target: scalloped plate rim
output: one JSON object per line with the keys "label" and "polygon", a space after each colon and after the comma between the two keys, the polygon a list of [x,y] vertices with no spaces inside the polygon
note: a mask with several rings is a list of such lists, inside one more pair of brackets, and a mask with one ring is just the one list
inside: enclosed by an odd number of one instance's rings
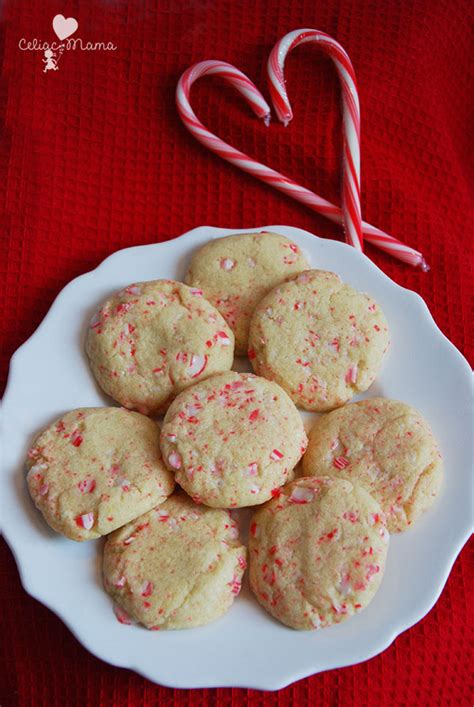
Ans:
{"label": "scalloped plate rim", "polygon": [[[431,326],[434,334],[456,357],[459,366],[463,365],[471,381],[471,370],[468,362],[437,326],[423,298],[417,293],[396,283],[364,255],[342,242],[321,238],[300,228],[278,225],[255,228],[226,229],[221,227],[203,226],[195,228],[168,241],[129,247],[116,251],[107,257],[95,268],[73,279],[58,293],[42,321],[33,333],[15,352],[11,358],[7,383],[1,406],[2,417],[10,396],[17,368],[21,363],[21,357],[35,344],[47,323],[61,306],[61,301],[66,291],[74,288],[82,281],[97,277],[116,260],[151,249],[166,250],[172,243],[186,239],[188,242],[205,232],[212,238],[239,233],[269,230],[289,235],[297,233],[309,236],[319,242],[318,246],[349,249],[353,257],[360,258],[366,267],[370,267],[378,276],[382,276],[384,283],[407,298],[411,306],[415,306]],[[409,616],[393,625],[383,627],[385,631],[379,642],[361,655],[333,666],[334,668],[345,667],[367,660],[381,653],[403,632],[411,627],[425,616],[438,600],[455,560],[471,533],[470,523],[467,518],[463,526],[452,540],[449,555],[444,558],[442,569],[438,568],[438,580],[423,605],[416,605]],[[23,563],[20,546],[16,543],[14,530],[0,526],[1,531],[14,556],[24,589],[59,617],[72,633],[92,654],[110,664],[131,669],[154,682],[158,678],[136,663],[111,659],[95,649],[87,634],[87,628],[81,630],[69,615],[54,605],[54,596],[39,590],[35,583],[33,575]],[[200,683],[197,687],[239,687],[264,690],[278,690],[313,673],[304,668],[300,671],[293,670],[290,675],[265,681],[256,678],[243,681],[221,680],[217,677]],[[192,689],[193,685],[185,684],[187,680],[167,681],[163,675],[159,683],[170,687]],[[315,672],[321,672],[332,668],[323,666]]]}

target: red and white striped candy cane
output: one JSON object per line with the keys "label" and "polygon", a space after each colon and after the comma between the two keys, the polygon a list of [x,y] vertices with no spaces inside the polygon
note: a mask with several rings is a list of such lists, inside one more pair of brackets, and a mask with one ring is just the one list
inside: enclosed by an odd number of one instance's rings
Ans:
{"label": "red and white striped candy cane", "polygon": [[[188,68],[179,80],[176,91],[176,101],[178,112],[184,125],[199,142],[225,160],[307,206],[316,212],[339,224],[343,222],[342,210],[338,207],[290,179],[241,152],[219,138],[207,129],[197,117],[191,107],[189,100],[191,86],[199,78],[206,75],[215,75],[221,77],[240,92],[257,116],[269,124],[270,118],[270,108],[260,92],[247,76],[232,65],[221,61],[202,61]],[[363,222],[362,229],[367,240],[397,258],[414,266],[425,266],[422,254],[373,226]]]}
{"label": "red and white striped candy cane", "polygon": [[267,66],[269,85],[273,105],[280,121],[287,126],[293,116],[285,85],[284,66],[287,54],[302,43],[317,43],[333,61],[338,73],[342,89],[343,123],[343,187],[342,204],[346,241],[357,249],[362,250],[363,243],[361,221],[360,192],[360,108],[355,73],[349,57],[341,45],[328,35],[317,30],[309,29],[291,31],[276,43],[270,55]]}

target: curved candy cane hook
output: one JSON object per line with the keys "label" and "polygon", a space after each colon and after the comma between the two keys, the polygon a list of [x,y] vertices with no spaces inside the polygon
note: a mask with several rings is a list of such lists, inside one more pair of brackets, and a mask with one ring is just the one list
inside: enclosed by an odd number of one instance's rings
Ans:
{"label": "curved candy cane hook", "polygon": [[347,241],[357,249],[363,250],[360,198],[360,108],[355,73],[349,57],[341,45],[329,35],[314,29],[302,29],[290,32],[277,42],[270,55],[267,67],[271,97],[278,118],[286,127],[293,116],[285,85],[284,66],[288,53],[301,44],[316,43],[333,61],[339,76],[342,90],[344,148],[343,146],[343,188],[342,205]]}
{"label": "curved candy cane hook", "polygon": [[[179,80],[176,91],[176,103],[178,112],[185,126],[197,140],[206,147],[231,163],[252,174],[254,169],[255,161],[222,140],[205,128],[192,109],[189,101],[190,89],[194,82],[202,76],[211,75],[217,75],[238,90],[258,117],[263,119],[267,126],[270,121],[270,107],[256,87],[246,76],[235,67],[225,62],[210,60],[194,64],[185,71]],[[267,169],[262,165],[262,169]]]}

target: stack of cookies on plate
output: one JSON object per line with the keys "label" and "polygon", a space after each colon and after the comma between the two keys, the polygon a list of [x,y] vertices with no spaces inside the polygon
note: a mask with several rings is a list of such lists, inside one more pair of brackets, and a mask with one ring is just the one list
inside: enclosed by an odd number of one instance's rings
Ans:
{"label": "stack of cookies on plate", "polygon": [[[240,590],[243,575],[249,561],[250,587],[262,606],[282,623],[297,629],[321,628],[343,620],[368,605],[382,581],[390,534],[403,531],[434,502],[442,480],[442,463],[437,444],[423,415],[402,402],[379,397],[350,404],[351,397],[367,390],[377,375],[390,340],[386,318],[375,301],[342,282],[337,274],[310,268],[298,245],[278,234],[263,232],[213,239],[194,254],[184,282],[161,280],[131,284],[105,301],[89,325],[86,346],[92,372],[103,390],[123,407],[86,408],[70,411],[40,434],[27,454],[28,486],[33,499],[51,528],[78,542],[107,535],[103,560],[104,586],[115,602],[117,618],[124,623],[139,622],[151,630],[183,628],[209,623],[227,611]],[[249,523],[248,551],[241,538],[234,509],[259,506]],[[257,375],[232,371],[234,355],[247,355]],[[316,414],[308,441],[299,408]],[[153,418],[165,414],[160,424]]]}

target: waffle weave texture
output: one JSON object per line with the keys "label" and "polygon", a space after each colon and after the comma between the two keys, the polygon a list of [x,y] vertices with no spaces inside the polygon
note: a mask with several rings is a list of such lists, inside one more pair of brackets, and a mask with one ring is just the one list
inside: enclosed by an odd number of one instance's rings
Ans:
{"label": "waffle weave texture", "polygon": [[[367,246],[366,252],[394,281],[421,294],[440,328],[468,358],[473,352],[472,301],[472,142],[473,90],[472,59],[472,4],[466,0],[342,0],[281,2],[277,0],[182,0],[98,1],[8,0],[0,7],[2,60],[0,162],[0,378],[5,384],[10,355],[39,325],[58,292],[73,278],[96,267],[107,255],[123,247],[167,240],[201,224],[237,228],[284,223],[340,240],[340,229],[207,152],[182,128],[174,107],[174,88],[182,71],[197,60],[216,58],[238,65],[269,97],[264,76],[265,62],[274,43],[288,31],[302,27],[318,28],[334,36],[348,51],[358,76],[362,113],[362,207],[364,219],[421,250],[433,268],[426,275]],[[472,672],[472,543],[461,552],[438,603],[425,619],[405,633],[381,655],[361,665],[314,676],[274,694],[236,689],[181,691],[155,686],[132,672],[109,667],[85,651],[56,616],[23,592],[13,558],[5,543],[0,540],[0,707],[36,705],[247,705],[473,705]],[[205,78],[191,91],[196,114],[225,140],[339,204],[341,135],[339,88],[334,66],[313,47],[299,47],[288,59],[286,73],[295,119],[287,129],[275,122],[268,131],[231,89],[217,79]],[[58,13],[77,18],[83,41],[115,43],[117,51],[68,51],[61,57],[58,71],[43,72],[43,52],[19,50],[20,38],[54,41],[51,20]]]}

